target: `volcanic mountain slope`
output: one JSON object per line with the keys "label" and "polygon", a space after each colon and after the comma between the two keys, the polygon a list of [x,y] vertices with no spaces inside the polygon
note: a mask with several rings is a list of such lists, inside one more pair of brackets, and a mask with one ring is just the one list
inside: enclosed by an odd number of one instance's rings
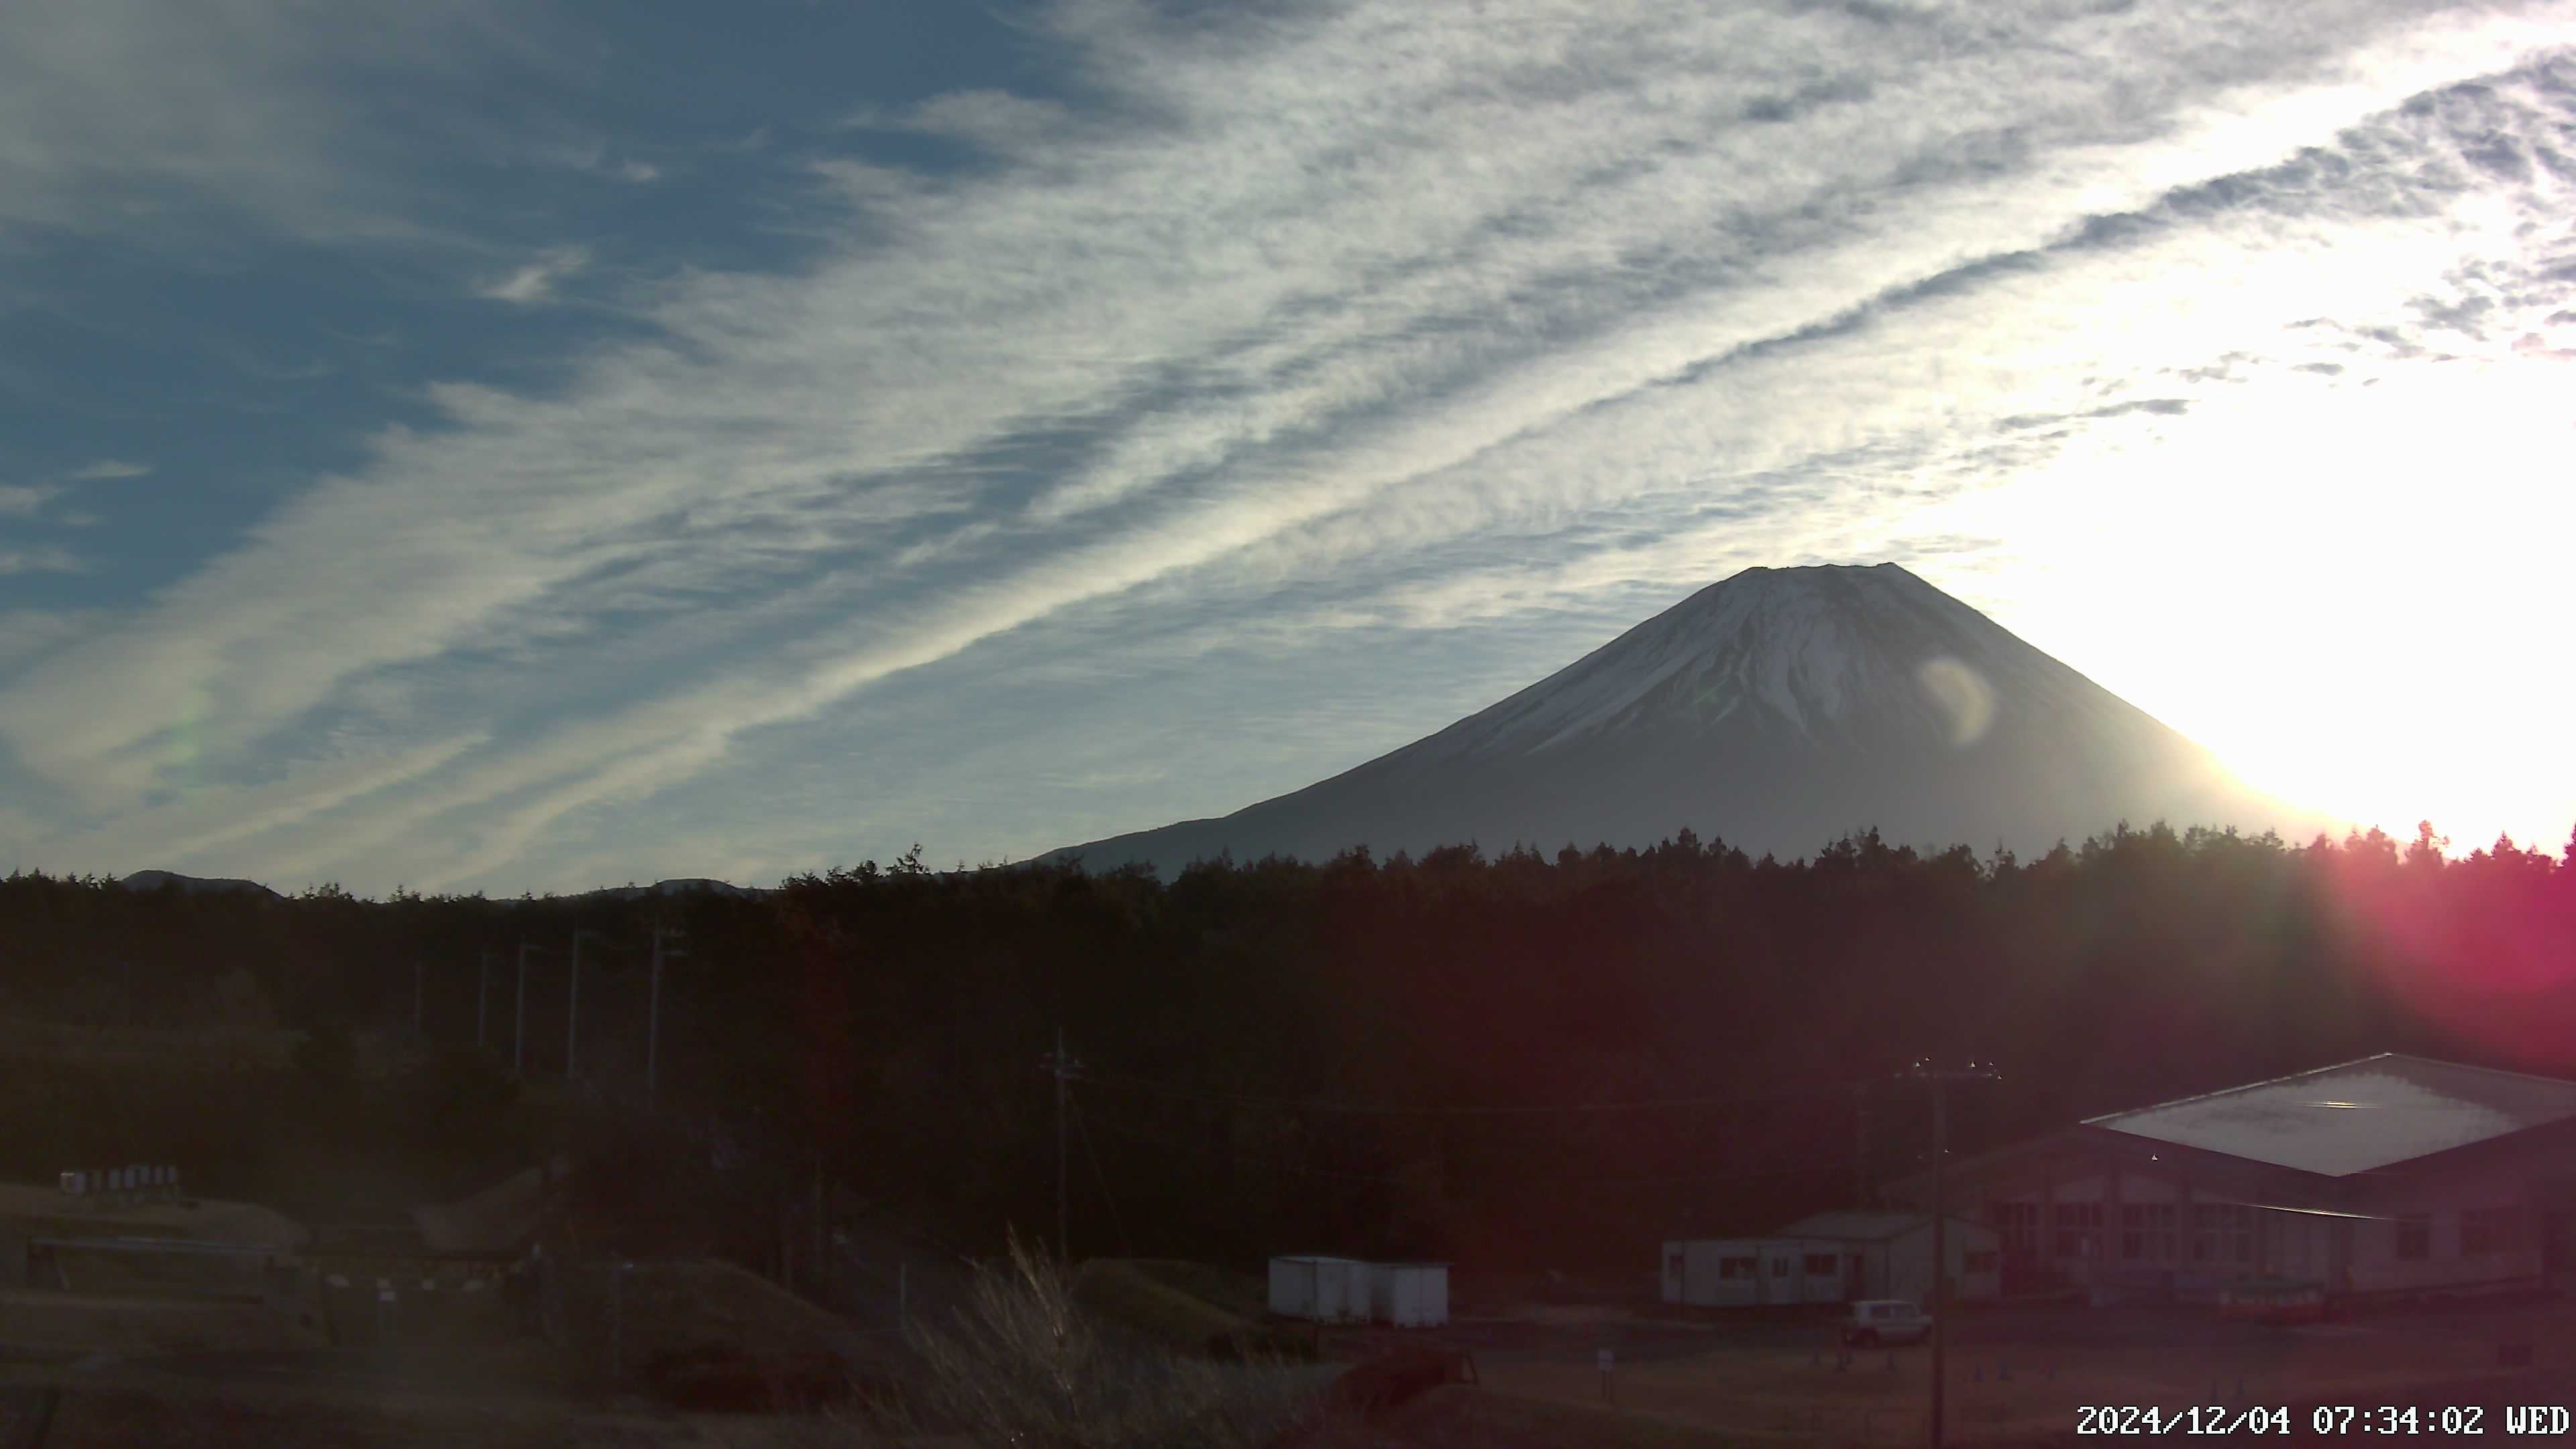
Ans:
{"label": "volcanic mountain slope", "polygon": [[2025,856],[2106,831],[2122,820],[2303,833],[2331,823],[2249,790],[2203,749],[1899,566],[1751,569],[1703,590],[1546,679],[1425,739],[1316,784],[1215,819],[1195,820],[1052,852],[1098,870],[1142,860],[1168,878],[1194,860],[1282,855],[1317,861],[1362,844],[1381,857],[1473,841],[1492,854],[1516,844],[1648,846],[1686,827],[1752,853],[1794,858],[1873,825],[1893,844],[2005,846]]}

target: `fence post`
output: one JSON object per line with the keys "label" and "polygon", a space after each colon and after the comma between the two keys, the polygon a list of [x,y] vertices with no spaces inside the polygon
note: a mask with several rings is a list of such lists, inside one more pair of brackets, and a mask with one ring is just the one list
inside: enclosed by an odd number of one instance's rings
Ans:
{"label": "fence post", "polygon": [[612,1356],[612,1381],[622,1382],[622,1284],[627,1264],[620,1260],[611,1264],[610,1301],[610,1332]]}
{"label": "fence post", "polygon": [[551,1254],[541,1258],[539,1304],[541,1327],[544,1337],[560,1346],[564,1341],[562,1314],[563,1282],[558,1258]]}

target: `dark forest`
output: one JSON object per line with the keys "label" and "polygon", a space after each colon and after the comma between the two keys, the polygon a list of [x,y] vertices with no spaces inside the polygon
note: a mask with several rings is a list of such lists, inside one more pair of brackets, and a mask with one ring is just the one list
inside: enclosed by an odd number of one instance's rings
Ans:
{"label": "dark forest", "polygon": [[[101,881],[19,873],[0,885],[0,1008],[12,1033],[0,1165],[21,1176],[133,1159],[183,1162],[200,1188],[342,1212],[454,1190],[554,1133],[664,1185],[705,1180],[709,1204],[791,1194],[818,1173],[973,1251],[1055,1225],[1056,1086],[1040,1064],[1060,1028],[1081,1068],[1068,1120],[1071,1249],[1241,1261],[1298,1250],[1523,1266],[1639,1266],[1663,1236],[1762,1230],[1811,1209],[1850,1205],[1925,1162],[1927,1106],[1897,1073],[1916,1058],[1998,1063],[2003,1080],[1953,1096],[1952,1139],[1962,1154],[2089,1116],[2393,1050],[2576,1077],[2576,860],[2502,842],[2451,860],[2428,824],[2409,845],[2378,832],[2304,844],[2162,827],[2120,830],[2039,858],[1893,847],[1866,833],[1787,865],[1682,833],[1655,848],[1213,864],[1176,878],[1016,866],[937,874],[906,858],[790,880],[772,894],[518,899],[129,891]],[[664,963],[653,1106],[643,1094],[653,929],[682,947]],[[267,1058],[177,1051],[126,1061],[109,1043],[287,1042]],[[572,1013],[568,942],[585,931],[577,1088],[562,1086]],[[517,996],[520,945],[531,947],[523,1034]]]}

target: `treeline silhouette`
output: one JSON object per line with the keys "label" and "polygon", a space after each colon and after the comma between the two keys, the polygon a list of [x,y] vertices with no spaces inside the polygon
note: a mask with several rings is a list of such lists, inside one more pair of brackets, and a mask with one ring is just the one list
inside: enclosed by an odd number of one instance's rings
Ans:
{"label": "treeline silhouette", "polygon": [[[1079,1061],[1067,1134],[1072,1250],[1252,1260],[1286,1250],[1641,1269],[1662,1236],[1763,1230],[1811,1209],[1851,1205],[1925,1161],[1926,1103],[1895,1074],[1915,1058],[1999,1062],[2002,1082],[1953,1093],[1952,1141],[1963,1153],[2115,1110],[2393,1050],[2576,1077],[2576,859],[2502,841],[2453,861],[2428,824],[2406,845],[2378,831],[2310,842],[2128,826],[2039,858],[1894,846],[1867,832],[1788,864],[1682,833],[1652,849],[1481,853],[1196,865],[1165,885],[1146,872],[1009,866],[941,875],[907,857],[791,879],[771,896],[528,899],[182,894],[23,874],[0,884],[0,1003],[12,1018],[131,1028],[275,1024],[306,1035],[294,1063],[241,1074],[252,1085],[143,1087],[134,1068],[89,1068],[124,1093],[0,1108],[0,1165],[23,1172],[182,1146],[225,1155],[239,1181],[286,1136],[388,1152],[428,1142],[444,1172],[528,1133],[504,1071],[519,1055],[532,1082],[564,1067],[570,935],[590,930],[578,1050],[602,1101],[639,1103],[651,929],[686,944],[664,967],[656,1123],[687,1123],[692,1162],[716,1139],[781,1195],[819,1173],[971,1247],[998,1245],[1008,1225],[1051,1236],[1057,1183],[1055,1084],[1040,1063],[1061,1028]],[[400,1042],[417,1019],[430,1046],[407,1071],[357,1086],[339,1043],[357,1028]],[[527,1032],[515,1017],[518,944],[533,943]],[[630,1108],[624,1142],[684,1140]],[[343,1082],[329,1106],[288,1107],[319,1078]]]}

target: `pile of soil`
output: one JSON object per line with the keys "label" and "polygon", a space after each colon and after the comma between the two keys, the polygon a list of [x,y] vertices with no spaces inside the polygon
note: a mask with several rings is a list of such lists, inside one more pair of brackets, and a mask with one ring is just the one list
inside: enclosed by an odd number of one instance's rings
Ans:
{"label": "pile of soil", "polygon": [[[623,1369],[635,1374],[674,1407],[707,1412],[799,1412],[868,1397],[903,1367],[888,1346],[847,1326],[841,1319],[734,1265],[711,1259],[634,1265],[617,1287],[614,1314],[617,1356]],[[584,1310],[596,1321],[599,1303]]]}
{"label": "pile of soil", "polygon": [[647,1364],[644,1376],[656,1395],[672,1408],[691,1413],[767,1413],[810,1412],[846,1405],[869,1397],[867,1389],[838,1355],[813,1353],[756,1355],[711,1344],[689,1350],[659,1353]]}
{"label": "pile of soil", "polygon": [[[435,1252],[510,1252],[524,1244],[539,1225],[548,1172],[542,1163],[526,1169],[458,1202],[417,1206],[410,1213],[422,1241]],[[560,1189],[571,1169],[570,1158],[558,1157],[552,1168],[551,1181]]]}

